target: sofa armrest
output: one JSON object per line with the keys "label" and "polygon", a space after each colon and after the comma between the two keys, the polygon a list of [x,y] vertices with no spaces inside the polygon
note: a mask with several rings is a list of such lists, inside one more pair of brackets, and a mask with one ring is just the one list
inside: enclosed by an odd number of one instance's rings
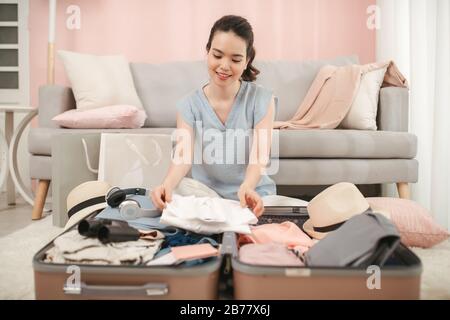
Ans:
{"label": "sofa armrest", "polygon": [[383,87],[380,91],[378,111],[377,118],[378,130],[387,131],[401,131],[406,132],[408,131],[409,107],[409,92],[407,88],[393,87]]}
{"label": "sofa armrest", "polygon": [[51,119],[55,116],[71,109],[77,108],[76,107],[75,99],[71,88],[58,85],[47,85],[39,87],[39,126],[42,127],[58,128],[60,127]]}

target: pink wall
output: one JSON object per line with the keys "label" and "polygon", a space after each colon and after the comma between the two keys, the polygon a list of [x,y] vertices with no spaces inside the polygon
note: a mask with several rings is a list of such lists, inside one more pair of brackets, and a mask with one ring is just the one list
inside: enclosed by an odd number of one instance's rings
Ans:
{"label": "pink wall", "polygon": [[[197,0],[57,0],[57,19],[56,48],[96,54],[124,54],[130,61],[156,63],[179,60],[203,59],[205,53],[204,48],[211,27],[215,20],[226,14],[237,14],[246,17],[253,26],[257,53],[257,59],[282,59],[297,60],[326,58],[342,55],[357,54],[362,64],[375,60],[375,31],[367,29],[366,24],[367,17],[366,8],[377,0]],[[37,106],[38,87],[46,82],[47,31],[48,25],[48,0],[34,0],[30,2],[29,28],[30,32],[30,78],[31,102],[33,106]],[[67,9],[68,5],[78,5],[81,10],[81,30],[66,29]],[[56,66],[56,83],[68,84],[62,64],[57,57]]]}

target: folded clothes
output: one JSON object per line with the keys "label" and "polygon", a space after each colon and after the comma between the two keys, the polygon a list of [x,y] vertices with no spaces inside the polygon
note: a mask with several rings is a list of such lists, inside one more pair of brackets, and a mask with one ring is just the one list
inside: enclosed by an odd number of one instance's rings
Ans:
{"label": "folded clothes", "polygon": [[160,257],[154,259],[147,263],[147,265],[160,265],[158,266],[167,265],[177,265],[184,262],[191,262],[196,260],[199,261],[208,258],[212,257],[216,257],[219,253],[218,249],[207,243],[202,244],[198,244],[182,246],[175,247],[171,248],[170,252]]}
{"label": "folded clothes", "polygon": [[239,260],[244,263],[248,264],[266,266],[298,266],[304,266],[304,264],[300,258],[293,252],[286,247],[285,245],[277,243],[266,243],[262,244],[248,244],[241,247],[239,251]]}
{"label": "folded clothes", "polygon": [[265,224],[257,226],[251,226],[251,235],[240,235],[238,242],[241,245],[251,243],[263,244],[272,243],[277,243],[282,244],[290,249],[294,248],[299,251],[305,252],[314,245],[314,241],[307,235],[295,224],[289,221],[281,223],[277,223]]}
{"label": "folded clothes", "polygon": [[151,240],[146,240],[140,239],[136,241],[132,241],[103,244],[98,239],[85,237],[79,234],[77,229],[63,234],[54,240],[54,247],[47,252],[45,262],[62,263],[86,263],[90,264],[94,263],[120,265],[121,264],[144,264],[153,259],[155,254],[160,249],[163,239]]}
{"label": "folded clothes", "polygon": [[239,201],[219,198],[201,197],[189,196],[185,197],[174,194],[171,202],[167,203],[166,207],[163,211],[160,222],[164,224],[181,228],[198,233],[205,234],[215,234],[227,231],[233,231],[239,233],[250,234],[249,224],[257,224],[257,217],[247,208],[241,208]]}
{"label": "folded clothes", "polygon": [[[198,244],[209,244],[213,247],[218,248],[219,246],[219,235],[214,235],[208,236],[196,234],[182,229],[177,229],[177,232],[172,234],[167,234],[164,242],[161,247],[161,249],[155,255],[154,259],[158,259],[164,256],[169,254],[174,247],[179,247]],[[212,258],[202,258],[183,262],[180,264],[184,267],[189,267],[198,265],[211,260]],[[167,257],[163,259],[170,259],[170,257]]]}
{"label": "folded clothes", "polygon": [[167,233],[165,237],[164,244],[163,242],[162,248],[179,246],[190,245],[201,243],[209,243],[214,246],[218,246],[218,235],[212,235],[208,237],[204,235],[198,234],[188,231],[181,229],[177,229],[176,233]]}
{"label": "folded clothes", "polygon": [[[158,251],[155,255],[153,259],[146,264],[149,265],[154,265],[161,264],[159,265],[165,264],[167,265],[171,263],[176,264],[180,266],[187,267],[191,267],[199,265],[210,261],[218,258],[215,256],[211,257],[201,258],[185,261],[179,262],[181,261],[176,261],[174,256],[171,254],[172,248],[173,247],[167,247]],[[219,245],[216,245],[210,244],[214,247],[219,247]],[[158,259],[158,262],[155,263],[153,262]],[[208,243],[206,242],[201,242],[204,243]]]}

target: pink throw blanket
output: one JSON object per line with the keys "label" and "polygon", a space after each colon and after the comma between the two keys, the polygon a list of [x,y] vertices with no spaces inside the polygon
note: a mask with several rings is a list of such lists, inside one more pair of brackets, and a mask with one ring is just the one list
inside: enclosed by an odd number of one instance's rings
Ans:
{"label": "pink throw blanket", "polygon": [[382,87],[390,86],[403,87],[408,88],[407,82],[392,60],[384,63],[373,63],[365,65],[361,65],[335,66],[327,65],[321,68],[308,91],[303,101],[294,116],[289,121],[274,121],[274,129],[335,129],[345,117],[349,111],[360,84],[361,76],[366,73],[374,70],[387,67]]}

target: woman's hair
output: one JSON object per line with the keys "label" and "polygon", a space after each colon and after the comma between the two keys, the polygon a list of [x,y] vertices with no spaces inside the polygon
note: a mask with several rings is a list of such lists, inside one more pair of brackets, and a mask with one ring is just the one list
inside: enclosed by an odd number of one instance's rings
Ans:
{"label": "woman's hair", "polygon": [[256,80],[256,76],[261,72],[253,66],[252,63],[255,57],[256,53],[255,49],[253,45],[254,37],[252,28],[248,21],[244,18],[239,16],[231,15],[224,16],[216,21],[211,29],[206,49],[209,53],[211,46],[212,39],[217,31],[221,31],[226,32],[231,31],[241,38],[246,41],[247,47],[246,53],[248,61],[248,64],[242,75],[242,79],[246,81],[252,81]]}

